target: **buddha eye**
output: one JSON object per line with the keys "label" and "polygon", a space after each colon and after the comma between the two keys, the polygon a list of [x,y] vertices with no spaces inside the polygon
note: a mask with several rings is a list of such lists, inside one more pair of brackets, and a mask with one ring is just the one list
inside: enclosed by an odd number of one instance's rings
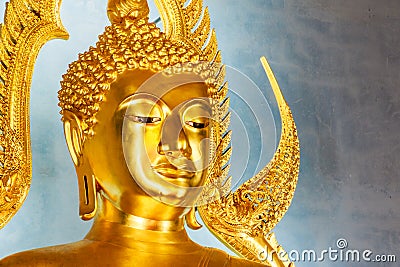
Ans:
{"label": "buddha eye", "polygon": [[199,130],[207,128],[209,126],[212,113],[209,103],[201,99],[195,99],[190,100],[181,108],[182,116],[182,121],[188,128],[193,130],[195,129]]}
{"label": "buddha eye", "polygon": [[127,118],[132,121],[138,123],[147,124],[156,123],[161,121],[161,118],[159,117],[152,117],[140,116],[130,115],[126,115]]}
{"label": "buddha eye", "polygon": [[209,124],[209,122],[208,121],[202,122],[186,121],[185,124],[192,127],[197,129],[201,129],[206,128]]}

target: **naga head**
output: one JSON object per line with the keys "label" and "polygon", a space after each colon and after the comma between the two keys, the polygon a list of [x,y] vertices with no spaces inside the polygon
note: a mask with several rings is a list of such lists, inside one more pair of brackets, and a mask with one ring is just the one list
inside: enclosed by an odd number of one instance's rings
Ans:
{"label": "naga head", "polygon": [[[67,144],[77,171],[80,195],[80,214],[83,219],[91,219],[95,213],[97,193],[122,212],[158,220],[172,220],[186,214],[194,205],[205,184],[210,184],[210,177],[220,177],[225,161],[219,160],[224,148],[218,148],[226,128],[219,123],[225,118],[228,103],[226,99],[227,86],[222,84],[224,77],[214,31],[210,32],[208,10],[203,11],[200,0],[184,8],[184,1],[156,0],[164,25],[164,33],[155,24],[149,22],[147,1],[137,0],[108,0],[108,15],[111,23],[99,37],[99,41],[70,65],[67,73],[63,75],[59,97]],[[197,29],[193,30],[202,14],[202,19]]]}

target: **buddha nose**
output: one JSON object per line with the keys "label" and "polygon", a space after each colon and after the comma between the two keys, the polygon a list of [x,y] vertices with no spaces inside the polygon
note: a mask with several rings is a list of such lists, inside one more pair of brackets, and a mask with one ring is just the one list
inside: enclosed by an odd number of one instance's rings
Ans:
{"label": "buddha nose", "polygon": [[161,139],[158,145],[158,154],[163,155],[170,156],[176,158],[183,157],[188,158],[191,156],[192,152],[188,139],[185,133],[180,120],[179,116],[172,117],[168,117],[164,123],[161,136]]}

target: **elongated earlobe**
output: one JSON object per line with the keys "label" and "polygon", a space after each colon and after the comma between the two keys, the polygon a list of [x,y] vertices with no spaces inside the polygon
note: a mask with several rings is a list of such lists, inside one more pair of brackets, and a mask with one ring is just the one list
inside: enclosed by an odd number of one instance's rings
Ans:
{"label": "elongated earlobe", "polygon": [[72,112],[65,110],[63,112],[64,132],[69,152],[74,163],[78,179],[79,195],[79,211],[80,217],[84,220],[89,220],[93,218],[96,212],[97,207],[96,190],[96,179],[89,162],[83,154],[84,137],[81,124],[81,120]]}
{"label": "elongated earlobe", "polygon": [[97,208],[96,189],[96,185],[95,178],[94,174],[90,171],[86,171],[81,166],[77,168],[78,181],[79,191],[79,214],[82,220],[90,220],[95,216]]}
{"label": "elongated earlobe", "polygon": [[194,207],[192,207],[189,212],[185,215],[185,220],[188,227],[194,230],[198,230],[198,229],[202,228],[202,225],[197,221],[195,213],[196,212],[196,208]]}

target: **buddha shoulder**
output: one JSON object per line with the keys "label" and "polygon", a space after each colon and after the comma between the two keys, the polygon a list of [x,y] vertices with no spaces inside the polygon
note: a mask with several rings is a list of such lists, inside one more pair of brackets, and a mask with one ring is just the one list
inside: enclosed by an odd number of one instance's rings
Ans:
{"label": "buddha shoulder", "polygon": [[164,266],[179,266],[214,267],[251,267],[266,266],[261,264],[230,256],[226,253],[220,250],[212,248],[204,248],[203,253],[195,254],[190,257],[187,255],[176,255],[174,263],[170,261],[171,265],[168,262],[173,259],[164,255],[152,255],[151,259],[147,256],[140,253],[126,253],[125,249],[121,247],[111,248],[107,243],[85,240],[74,243],[43,248],[26,251],[11,255],[1,260],[0,261],[0,267],[13,266],[19,266],[34,267],[41,266],[45,267],[62,266],[154,266],[160,266],[159,263],[164,262]]}
{"label": "buddha shoulder", "polygon": [[[78,265],[79,259],[84,259],[83,254],[90,255],[94,255],[86,253],[90,253],[91,241],[83,240],[78,242],[62,245],[53,246],[30,250],[17,253],[6,257],[0,260],[0,267],[13,266],[24,266],[28,267],[32,266],[65,266],[66,262],[69,266],[82,266],[80,262]],[[73,264],[75,261],[76,265]]]}
{"label": "buddha shoulder", "polygon": [[229,255],[225,252],[218,249],[212,248],[206,248],[211,250],[209,251],[211,252],[206,264],[202,265],[201,264],[198,266],[214,266],[218,267],[222,266],[227,267],[256,267],[267,266],[262,264],[254,262],[249,260],[231,256]]}

